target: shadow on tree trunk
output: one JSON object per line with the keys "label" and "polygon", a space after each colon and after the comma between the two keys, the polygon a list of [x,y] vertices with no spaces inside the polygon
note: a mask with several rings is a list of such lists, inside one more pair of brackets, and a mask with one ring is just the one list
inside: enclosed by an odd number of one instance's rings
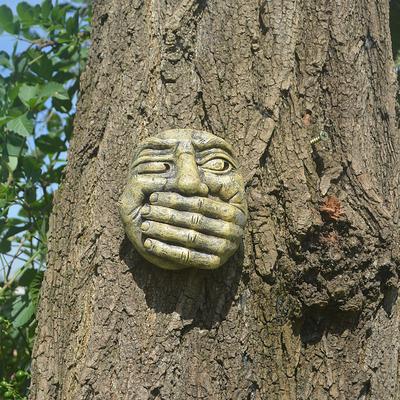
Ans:
{"label": "shadow on tree trunk", "polygon": [[210,271],[194,269],[175,271],[164,270],[154,266],[142,258],[132,247],[131,243],[125,238],[121,245],[120,253],[121,259],[128,267],[136,284],[144,291],[147,305],[158,313],[170,314],[175,312],[179,314],[182,320],[186,321],[185,330],[187,331],[196,327],[203,329],[210,329],[216,324],[224,320],[229,311],[236,294],[242,272],[244,255],[243,248],[223,266],[216,270]]}

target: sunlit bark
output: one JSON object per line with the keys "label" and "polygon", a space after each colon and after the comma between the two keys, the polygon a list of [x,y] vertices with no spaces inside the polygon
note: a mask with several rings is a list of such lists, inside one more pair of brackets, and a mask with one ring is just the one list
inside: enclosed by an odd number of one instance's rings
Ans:
{"label": "sunlit bark", "polygon": [[[398,399],[399,313],[397,299],[399,252],[399,138],[395,128],[395,77],[391,52],[387,2],[367,0],[357,2],[276,0],[194,1],[101,0],[95,2],[91,59],[81,84],[82,92],[66,176],[57,197],[51,223],[49,258],[39,315],[38,335],[34,354],[31,399],[183,399],[365,399]],[[250,217],[241,251],[223,267],[214,271],[163,271],[140,259],[125,236],[117,205],[128,176],[128,166],[133,150],[142,139],[169,128],[195,128],[209,131],[233,143],[245,178]],[[328,134],[328,140],[309,143],[323,131]]]}

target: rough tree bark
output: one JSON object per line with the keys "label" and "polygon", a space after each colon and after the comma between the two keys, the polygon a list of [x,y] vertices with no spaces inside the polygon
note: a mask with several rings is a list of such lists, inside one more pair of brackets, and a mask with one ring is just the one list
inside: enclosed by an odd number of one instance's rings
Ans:
{"label": "rough tree bark", "polygon": [[[42,292],[30,399],[222,399],[399,399],[399,309],[397,299],[399,252],[399,140],[395,124],[395,78],[391,53],[388,1],[252,0],[99,0],[94,3],[93,38],[90,61],[81,84],[82,92],[65,179],[56,197],[49,239],[48,267]],[[217,271],[163,271],[140,259],[126,239],[116,206],[127,178],[130,158],[137,142],[166,128],[191,128],[209,130],[234,144],[246,181],[250,216],[242,249],[229,263]],[[329,140],[311,145],[310,140],[322,130],[328,132]]]}

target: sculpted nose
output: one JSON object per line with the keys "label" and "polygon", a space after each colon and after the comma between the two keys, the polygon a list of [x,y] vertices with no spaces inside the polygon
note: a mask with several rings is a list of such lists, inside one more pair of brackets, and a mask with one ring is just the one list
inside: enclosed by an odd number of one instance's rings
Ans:
{"label": "sculpted nose", "polygon": [[201,181],[197,164],[193,155],[189,153],[183,153],[179,155],[177,162],[177,172],[176,183],[177,189],[181,194],[191,196],[189,195],[206,196],[208,193],[208,188],[206,184]]}

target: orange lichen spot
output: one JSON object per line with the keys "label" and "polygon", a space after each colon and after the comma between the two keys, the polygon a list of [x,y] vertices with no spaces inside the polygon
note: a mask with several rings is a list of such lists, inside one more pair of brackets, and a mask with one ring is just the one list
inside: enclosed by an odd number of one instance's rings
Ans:
{"label": "orange lichen spot", "polygon": [[345,215],[340,202],[338,198],[334,196],[328,196],[320,207],[319,210],[327,219],[334,221],[338,221],[341,217]]}

